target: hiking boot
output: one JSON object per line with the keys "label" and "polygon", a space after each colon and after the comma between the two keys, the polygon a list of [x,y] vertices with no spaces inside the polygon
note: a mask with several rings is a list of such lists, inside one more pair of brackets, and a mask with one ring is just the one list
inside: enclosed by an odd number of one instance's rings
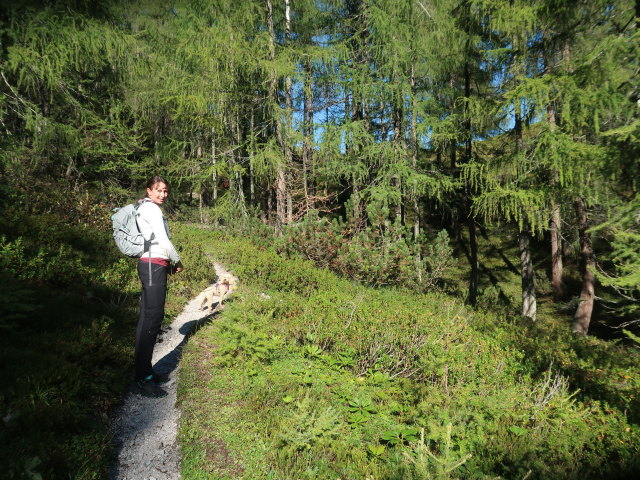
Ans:
{"label": "hiking boot", "polygon": [[143,379],[135,382],[135,391],[141,395],[146,397],[157,398],[161,398],[167,396],[168,394],[165,390],[160,387],[151,379]]}
{"label": "hiking boot", "polygon": [[152,379],[156,384],[160,384],[167,383],[170,379],[170,377],[168,373],[158,373],[154,372],[153,375]]}

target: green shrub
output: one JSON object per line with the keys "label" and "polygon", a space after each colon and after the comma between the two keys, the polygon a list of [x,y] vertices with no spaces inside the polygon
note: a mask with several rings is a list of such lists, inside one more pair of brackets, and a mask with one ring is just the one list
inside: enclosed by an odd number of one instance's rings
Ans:
{"label": "green shrub", "polygon": [[[211,428],[207,406],[199,406],[197,415],[184,415],[185,428],[196,437],[181,437],[191,466],[191,455],[201,455],[197,442],[207,443],[212,438],[224,438],[238,445],[254,444],[251,451],[233,450],[233,457],[243,466],[245,478],[483,478],[487,476],[507,478],[600,478],[637,472],[639,448],[634,428],[623,409],[598,399],[598,391],[591,391],[589,396],[575,390],[575,376],[567,366],[577,364],[570,357],[549,367],[551,352],[540,348],[537,338],[517,329],[517,323],[472,311],[444,294],[419,295],[387,289],[367,289],[313,267],[308,260],[281,258],[272,249],[254,246],[250,241],[209,232],[201,234],[216,245],[212,253],[239,275],[241,286],[219,322],[200,330],[182,365],[188,372],[196,368],[207,378],[225,378],[225,382],[201,387],[195,378],[181,390],[181,400],[191,405],[209,396],[235,398],[233,418],[242,419],[241,433],[232,421],[220,420]],[[560,353],[570,347],[559,348],[561,338],[550,344]],[[211,359],[203,366],[200,356]],[[632,379],[626,381],[631,395]],[[625,388],[616,391],[624,397]]]}
{"label": "green shrub", "polygon": [[79,254],[70,247],[64,244],[57,247],[41,246],[36,249],[27,249],[23,238],[19,237],[14,241],[8,241],[6,236],[0,236],[0,267],[8,273],[18,279],[55,284],[59,286],[66,286],[78,282],[83,276],[87,276],[88,271],[81,262]]}
{"label": "green shrub", "polygon": [[332,270],[346,277],[374,287],[393,285],[419,291],[430,291],[436,289],[446,275],[453,262],[452,251],[447,233],[443,230],[433,237],[422,237],[416,242],[409,240],[411,233],[395,224],[384,230],[372,228],[356,229],[354,225],[335,220],[318,217],[317,212],[312,212],[299,223],[286,227],[282,240],[277,243],[276,248],[282,253],[292,256],[301,256],[306,259],[313,261],[316,266]]}

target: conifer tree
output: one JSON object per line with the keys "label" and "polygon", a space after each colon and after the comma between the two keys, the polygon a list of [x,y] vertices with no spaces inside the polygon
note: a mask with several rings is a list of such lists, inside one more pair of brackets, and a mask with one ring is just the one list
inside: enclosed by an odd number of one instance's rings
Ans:
{"label": "conifer tree", "polygon": [[40,184],[40,180],[20,181],[34,174],[38,178],[65,179],[72,186],[109,177],[118,179],[131,163],[131,157],[139,148],[139,139],[128,127],[130,118],[119,88],[124,76],[127,52],[132,44],[132,38],[114,27],[112,14],[107,8],[102,12],[86,12],[79,6],[54,2],[43,7],[15,5],[8,8],[3,25],[3,42],[0,60],[0,90],[2,94],[0,117],[3,131],[2,163],[8,175],[27,189]]}
{"label": "conifer tree", "polygon": [[536,320],[535,278],[531,255],[531,233],[541,229],[540,208],[545,199],[535,177],[529,177],[529,172],[535,171],[535,164],[531,161],[530,150],[523,139],[524,119],[531,114],[526,98],[519,93],[528,80],[528,41],[534,30],[535,15],[531,7],[515,1],[507,5],[500,2],[482,2],[480,13],[485,16],[493,38],[492,49],[500,56],[498,64],[502,70],[503,83],[501,87],[503,102],[497,113],[506,112],[507,118],[513,118],[512,138],[506,137],[499,142],[499,149],[505,153],[485,160],[470,162],[465,166],[464,177],[477,188],[478,194],[473,198],[474,210],[487,219],[502,217],[508,221],[515,220],[518,225],[518,245],[520,253],[522,286],[522,316]]}

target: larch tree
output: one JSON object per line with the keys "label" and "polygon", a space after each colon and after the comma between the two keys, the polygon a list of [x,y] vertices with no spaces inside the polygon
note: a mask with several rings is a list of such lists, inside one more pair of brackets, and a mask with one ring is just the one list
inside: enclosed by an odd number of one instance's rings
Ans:
{"label": "larch tree", "polygon": [[531,76],[528,67],[528,55],[529,37],[534,34],[535,14],[532,7],[520,2],[505,3],[498,2],[481,2],[480,12],[485,19],[493,38],[488,54],[489,61],[496,61],[502,70],[499,75],[502,81],[498,88],[502,103],[497,105],[495,118],[504,122],[513,121],[512,133],[490,140],[496,150],[487,158],[469,162],[463,168],[463,177],[474,186],[477,193],[473,198],[473,210],[488,220],[499,218],[516,222],[518,226],[518,246],[521,264],[522,302],[522,317],[536,320],[537,304],[535,290],[535,277],[531,253],[531,236],[534,231],[541,231],[541,210],[544,204],[544,191],[539,187],[536,161],[532,158],[530,147],[526,144],[523,131],[525,119],[531,116],[530,103],[522,91]]}
{"label": "larch tree", "polygon": [[104,179],[122,180],[127,177],[123,173],[132,166],[131,159],[141,147],[138,136],[129,127],[130,118],[128,108],[121,94],[120,86],[126,74],[127,55],[134,39],[114,26],[115,16],[109,9],[92,16],[79,5],[65,5],[54,2],[38,10],[27,5],[10,7],[6,13],[10,21],[4,34],[0,60],[0,90],[2,94],[0,117],[3,131],[2,165],[31,196],[34,204],[38,193],[28,191],[40,181],[25,180],[32,175],[64,179],[72,189],[83,183]]}

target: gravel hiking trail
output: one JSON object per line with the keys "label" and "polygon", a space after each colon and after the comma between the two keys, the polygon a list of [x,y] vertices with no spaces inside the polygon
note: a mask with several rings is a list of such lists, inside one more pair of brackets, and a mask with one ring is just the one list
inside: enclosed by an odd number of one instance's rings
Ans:
{"label": "gravel hiking trail", "polygon": [[[111,420],[110,432],[113,439],[115,458],[109,473],[109,480],[179,480],[181,476],[180,472],[181,454],[177,440],[178,424],[180,412],[176,405],[177,377],[177,369],[183,347],[194,330],[213,316],[209,310],[200,310],[200,305],[204,297],[201,292],[196,298],[192,299],[170,325],[162,329],[155,346],[153,357],[154,370],[160,373],[169,373],[170,380],[161,386],[169,393],[165,398],[147,398],[128,390],[125,394],[122,405],[115,413]],[[228,273],[220,264],[214,264],[218,277]]]}

